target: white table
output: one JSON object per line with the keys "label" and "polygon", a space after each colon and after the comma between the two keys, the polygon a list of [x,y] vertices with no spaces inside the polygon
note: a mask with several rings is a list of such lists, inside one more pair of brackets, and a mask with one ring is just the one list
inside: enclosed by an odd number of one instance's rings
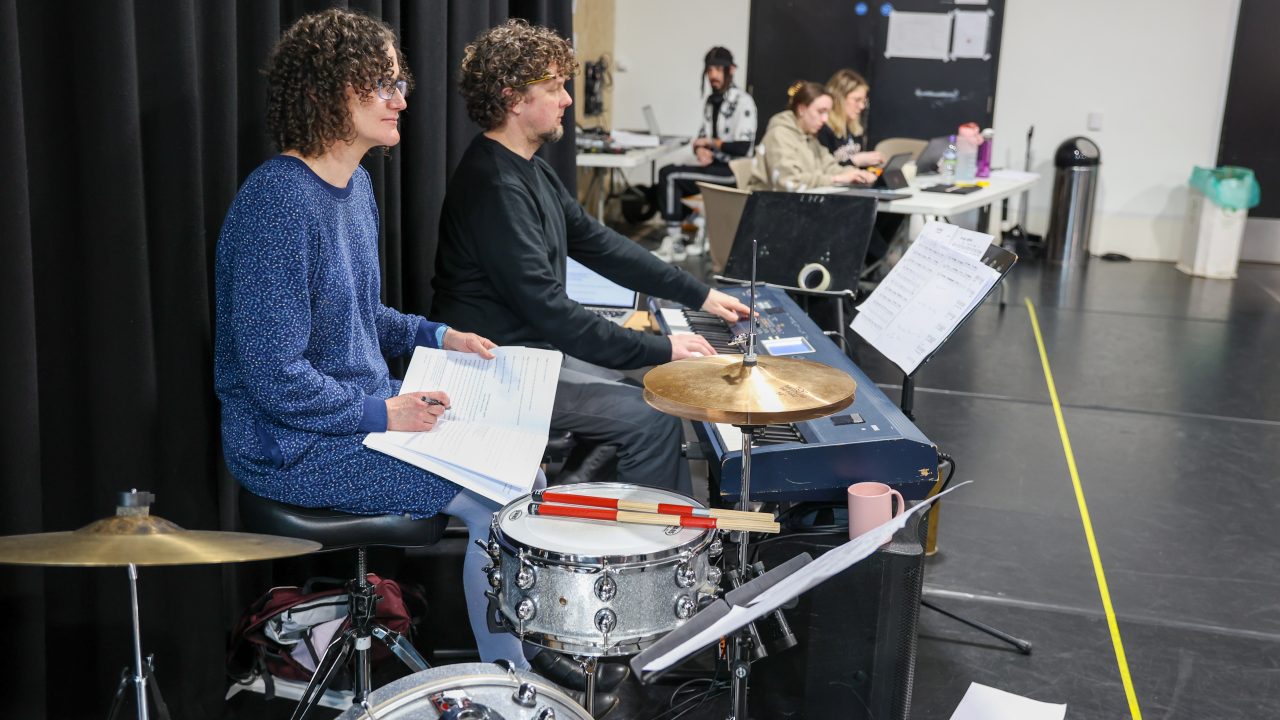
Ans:
{"label": "white table", "polygon": [[[877,208],[878,212],[919,216],[922,223],[934,218],[947,218],[974,210],[987,210],[995,203],[1030,189],[1041,177],[1035,173],[995,170],[987,180],[988,185],[974,192],[963,194],[952,194],[925,192],[921,188],[940,183],[938,175],[917,176],[908,188],[901,192],[911,192],[911,197],[890,201],[879,201]],[[993,242],[1000,243],[1000,219],[997,214],[988,212],[985,222],[987,226],[985,231],[993,236]],[[847,188],[840,187],[816,188],[811,192],[838,194]],[[912,238],[919,231],[919,227],[912,227],[907,230]]]}
{"label": "white table", "polygon": [[648,164],[650,171],[650,183],[656,182],[656,167],[658,163],[690,147],[688,142],[671,142],[652,147],[631,149],[624,153],[602,153],[578,152],[576,158],[577,167],[591,170],[592,176],[588,186],[588,194],[599,185],[594,215],[603,223],[605,201],[614,195],[612,191],[614,172],[637,168]]}

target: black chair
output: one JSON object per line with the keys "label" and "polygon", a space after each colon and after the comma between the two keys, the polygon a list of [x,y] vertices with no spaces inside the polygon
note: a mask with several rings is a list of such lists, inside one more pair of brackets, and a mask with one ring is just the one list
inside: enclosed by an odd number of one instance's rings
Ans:
{"label": "black chair", "polygon": [[374,546],[398,548],[423,547],[436,543],[443,535],[448,519],[444,514],[418,520],[398,515],[372,516],[355,515],[332,510],[305,508],[265,499],[241,488],[239,498],[241,521],[250,532],[312,540],[321,543],[323,551],[356,549],[356,573],[348,585],[348,628],[331,642],[291,718],[301,720],[318,703],[344,663],[354,653],[354,706],[362,706],[371,691],[371,641],[376,638],[413,671],[425,670],[429,666],[406,637],[374,621],[378,595],[367,581],[367,549]]}

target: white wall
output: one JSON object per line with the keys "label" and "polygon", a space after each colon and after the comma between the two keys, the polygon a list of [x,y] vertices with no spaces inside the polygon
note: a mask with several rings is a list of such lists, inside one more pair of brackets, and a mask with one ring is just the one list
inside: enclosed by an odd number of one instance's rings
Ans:
{"label": "white wall", "polygon": [[[1077,134],[1092,138],[1102,150],[1101,179],[1091,247],[1092,253],[1119,252],[1135,258],[1175,260],[1179,251],[1188,180],[1193,165],[1214,165],[1231,60],[1239,0],[1007,0],[995,107],[996,161],[1021,169],[1027,127],[1034,124],[1033,169],[1045,176],[1030,198],[1028,226],[1038,234],[1046,228],[1052,181],[1052,154],[1060,142]],[[1087,130],[1089,112],[1103,112],[1102,131]]]}
{"label": "white wall", "polygon": [[699,91],[704,55],[713,46],[724,46],[732,52],[738,67],[739,86],[746,75],[750,0],[620,0],[616,5],[613,110],[614,128],[646,129],[642,106],[653,105],[662,133],[676,135],[695,135],[699,125],[704,101]]}

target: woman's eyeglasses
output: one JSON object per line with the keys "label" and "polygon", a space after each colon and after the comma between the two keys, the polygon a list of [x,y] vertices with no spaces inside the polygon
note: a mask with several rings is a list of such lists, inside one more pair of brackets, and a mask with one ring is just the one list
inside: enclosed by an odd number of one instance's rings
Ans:
{"label": "woman's eyeglasses", "polygon": [[381,100],[388,101],[392,100],[397,90],[402,97],[407,99],[409,92],[408,82],[403,79],[397,80],[383,79],[378,81],[376,93]]}

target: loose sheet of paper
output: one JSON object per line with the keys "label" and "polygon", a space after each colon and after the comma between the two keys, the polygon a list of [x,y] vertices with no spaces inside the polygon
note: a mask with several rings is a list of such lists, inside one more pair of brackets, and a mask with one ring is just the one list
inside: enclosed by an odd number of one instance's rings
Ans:
{"label": "loose sheet of paper", "polygon": [[1000,273],[981,261],[991,241],[991,236],[942,223],[932,222],[927,224],[917,239],[867,300],[859,307],[857,316],[849,327],[909,375],[943,343],[1000,278]]}
{"label": "loose sheet of paper", "polygon": [[951,717],[951,720],[1064,720],[1067,704],[1054,704],[1037,701],[976,683],[971,683],[964,697]]}
{"label": "loose sheet of paper", "polygon": [[643,668],[644,673],[664,670],[718,639],[777,609],[787,602],[869,556],[891,539],[896,532],[904,527],[911,516],[922,511],[938,499],[972,481],[968,481],[921,502],[906,512],[824,554],[785,579],[759,594],[744,606],[732,606],[724,617],[674,648],[649,662]]}
{"label": "loose sheet of paper", "polygon": [[988,59],[987,46],[990,21],[989,11],[963,11],[957,10],[954,14],[954,20],[951,47],[951,59],[963,58]]}
{"label": "loose sheet of paper", "polygon": [[530,491],[544,451],[562,358],[560,352],[526,347],[496,347],[494,360],[485,360],[477,355],[420,347],[416,349],[400,393],[441,390],[448,394],[451,405],[432,431],[370,433],[364,441],[367,446],[433,472],[502,504]]}
{"label": "loose sheet of paper", "polygon": [[885,58],[897,57],[942,60],[949,60],[952,20],[951,13],[906,12],[890,12],[885,52]]}

